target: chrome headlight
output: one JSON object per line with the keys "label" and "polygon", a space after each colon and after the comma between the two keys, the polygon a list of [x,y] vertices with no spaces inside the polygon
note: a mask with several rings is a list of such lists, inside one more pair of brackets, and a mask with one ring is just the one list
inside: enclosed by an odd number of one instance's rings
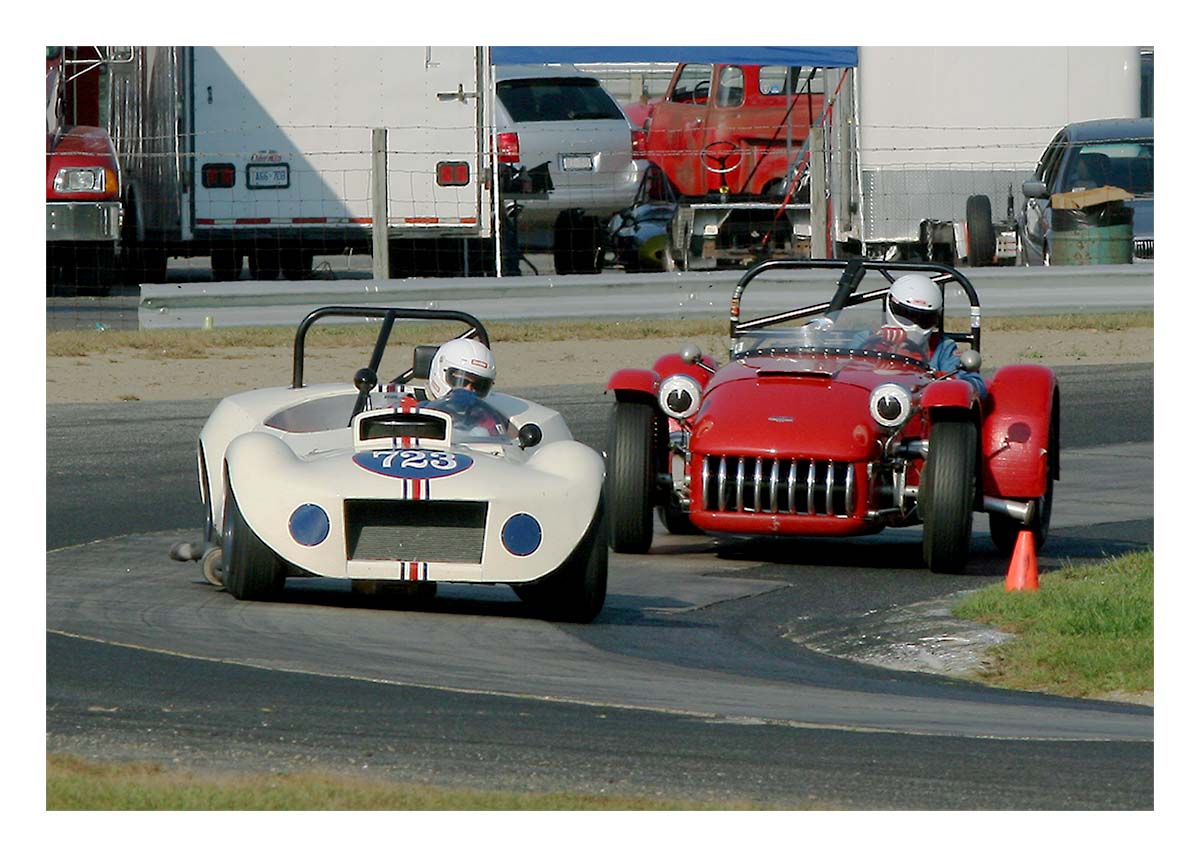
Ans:
{"label": "chrome headlight", "polygon": [[101,193],[107,190],[108,179],[107,174],[111,171],[101,166],[93,167],[78,167],[62,168],[57,172],[54,182],[55,191],[61,193]]}
{"label": "chrome headlight", "polygon": [[869,407],[871,415],[875,421],[885,428],[895,428],[905,424],[912,411],[912,396],[906,388],[894,383],[886,383],[874,389],[871,393]]}
{"label": "chrome headlight", "polygon": [[659,405],[666,414],[677,419],[687,419],[696,413],[699,409],[702,392],[700,385],[696,380],[689,376],[680,374],[671,376],[664,380],[660,386],[658,396]]}

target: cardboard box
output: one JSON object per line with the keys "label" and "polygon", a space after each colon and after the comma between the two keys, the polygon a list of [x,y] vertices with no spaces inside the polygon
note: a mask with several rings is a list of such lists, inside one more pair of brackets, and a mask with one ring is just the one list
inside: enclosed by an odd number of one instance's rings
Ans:
{"label": "cardboard box", "polygon": [[1123,189],[1111,185],[1093,189],[1054,194],[1050,198],[1051,208],[1058,209],[1081,209],[1112,202],[1130,200],[1134,195]]}

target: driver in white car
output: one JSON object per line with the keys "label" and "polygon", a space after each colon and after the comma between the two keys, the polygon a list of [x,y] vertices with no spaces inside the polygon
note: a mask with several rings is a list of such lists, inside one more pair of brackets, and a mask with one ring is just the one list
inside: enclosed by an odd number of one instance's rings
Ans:
{"label": "driver in white car", "polygon": [[511,434],[507,418],[484,400],[491,390],[497,375],[496,365],[490,349],[475,339],[454,339],[442,345],[435,354],[431,362],[427,392],[432,400],[429,405],[452,415],[454,429],[465,434],[469,438],[508,438]]}

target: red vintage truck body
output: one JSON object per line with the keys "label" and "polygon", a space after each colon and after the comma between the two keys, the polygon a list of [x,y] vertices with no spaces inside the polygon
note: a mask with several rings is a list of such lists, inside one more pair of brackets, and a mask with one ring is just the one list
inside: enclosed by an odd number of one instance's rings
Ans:
{"label": "red vintage truck body", "polygon": [[[803,91],[809,69],[792,69],[792,86],[787,85],[788,67],[688,63],[677,66],[665,97],[650,109],[646,144],[648,159],[662,168],[678,192],[685,196],[703,196],[726,189],[734,195],[759,196],[781,187],[792,161],[803,145],[814,117],[820,115],[824,101],[820,92]],[[812,82],[820,89],[820,75],[814,75]],[[800,93],[787,95],[788,88]]]}

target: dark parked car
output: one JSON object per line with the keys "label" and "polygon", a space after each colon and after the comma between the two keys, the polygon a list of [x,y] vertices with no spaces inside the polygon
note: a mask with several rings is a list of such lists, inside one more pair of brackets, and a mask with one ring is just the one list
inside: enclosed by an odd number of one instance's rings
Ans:
{"label": "dark parked car", "polygon": [[1041,157],[1033,177],[1023,184],[1024,206],[1017,212],[1018,260],[1026,264],[1050,264],[1051,197],[1056,194],[1107,186],[1119,187],[1134,195],[1127,204],[1133,209],[1134,259],[1153,260],[1153,118],[1096,120],[1068,124],[1058,132]]}

